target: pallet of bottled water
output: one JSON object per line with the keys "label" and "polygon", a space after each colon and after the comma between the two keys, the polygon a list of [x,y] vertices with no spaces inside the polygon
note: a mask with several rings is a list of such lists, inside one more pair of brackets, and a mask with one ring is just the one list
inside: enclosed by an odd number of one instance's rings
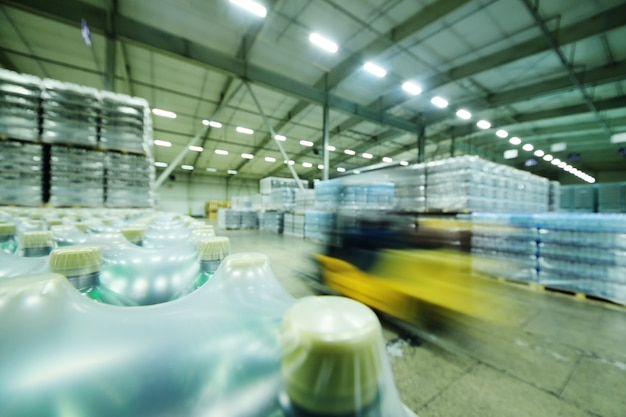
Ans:
{"label": "pallet of bottled water", "polygon": [[0,69],[0,137],[6,137],[30,141],[36,141],[39,137],[39,115],[41,91],[41,80],[37,77],[24,74],[20,74],[4,69]]}
{"label": "pallet of bottled water", "polygon": [[0,141],[0,204],[12,205],[35,206],[40,205],[43,200],[43,191],[44,187],[43,178],[43,168],[42,163],[43,155],[42,146],[38,144],[25,143],[13,141]]}

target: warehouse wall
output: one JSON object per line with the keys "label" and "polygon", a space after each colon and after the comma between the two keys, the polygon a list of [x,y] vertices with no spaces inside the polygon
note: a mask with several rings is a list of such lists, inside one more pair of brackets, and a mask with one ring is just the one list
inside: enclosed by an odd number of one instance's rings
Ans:
{"label": "warehouse wall", "polygon": [[228,200],[236,196],[252,195],[259,192],[258,180],[244,180],[233,177],[217,177],[196,175],[190,176],[185,174],[175,173],[175,181],[167,180],[157,191],[157,208],[161,210],[197,216],[203,216],[206,202],[210,200]]}

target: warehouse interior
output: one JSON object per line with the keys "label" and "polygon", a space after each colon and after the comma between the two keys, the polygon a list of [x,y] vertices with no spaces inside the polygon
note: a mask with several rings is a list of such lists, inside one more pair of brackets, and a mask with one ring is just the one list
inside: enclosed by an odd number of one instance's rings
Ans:
{"label": "warehouse interior", "polygon": [[[16,224],[15,238],[37,229],[32,222],[44,219],[42,227],[87,225],[92,235],[144,227],[147,246],[160,251],[184,238],[202,240],[207,227],[230,239],[230,253],[264,252],[279,283],[295,300],[320,293],[349,295],[375,309],[383,323],[385,354],[393,375],[379,380],[395,388],[409,416],[625,416],[626,371],[626,107],[626,3],[621,0],[204,0],[175,0],[157,3],[144,0],[0,0],[0,84],[14,78],[9,73],[27,74],[23,86],[42,85],[37,125],[25,136],[0,125],[0,222]],[[452,254],[436,258],[434,269],[455,283],[450,291],[435,283],[431,300],[456,300],[459,310],[434,327],[404,319],[395,313],[410,291],[402,290],[393,305],[382,305],[361,294],[361,284],[336,284],[341,273],[356,277],[423,276],[428,260],[390,262],[401,251],[414,248],[422,230],[433,232],[417,245],[462,249],[466,223],[473,224],[471,256],[452,266]],[[93,143],[63,142],[64,131],[53,92],[78,90],[104,106],[81,121],[87,126],[93,116]],[[105,125],[105,102],[129,103],[142,111],[139,143],[116,143],[115,124]],[[57,158],[91,163],[104,179],[105,191],[88,190],[95,182],[75,180],[85,189],[61,190],[55,181]],[[0,409],[18,415],[97,415],[67,399],[43,403],[40,414],[15,402]],[[42,153],[40,188],[26,189],[8,170]],[[47,265],[0,257],[0,282],[18,271],[49,271]],[[221,408],[198,409],[211,398],[207,390],[195,404],[163,409],[152,414],[182,412],[192,416],[219,415]],[[453,199],[465,176],[478,179],[479,198]],[[102,237],[105,262],[130,260]],[[491,276],[465,282],[467,293],[456,280],[467,267]],[[151,408],[102,408],[139,416]],[[53,238],[69,243],[76,235],[57,228]],[[174,250],[164,268],[191,257]],[[230,415],[283,416],[241,411]],[[359,199],[359,192],[372,193],[377,200]],[[0,104],[10,113],[12,105],[0,95]],[[476,259],[493,254],[479,269]],[[427,182],[441,174],[445,184]],[[237,228],[231,224],[231,214],[239,216]],[[17,346],[0,344],[0,353]],[[327,263],[327,257],[352,264]],[[247,213],[255,226],[244,226]],[[10,380],[0,377],[0,388]]]}

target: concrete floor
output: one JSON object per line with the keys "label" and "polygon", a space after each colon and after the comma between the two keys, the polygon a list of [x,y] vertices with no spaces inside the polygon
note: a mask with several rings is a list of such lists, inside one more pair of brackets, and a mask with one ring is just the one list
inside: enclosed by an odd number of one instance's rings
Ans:
{"label": "concrete floor", "polygon": [[[404,403],[420,417],[526,417],[587,416],[626,417],[626,309],[600,302],[576,299],[571,296],[533,290],[521,285],[503,283],[492,288],[493,295],[506,300],[515,306],[515,317],[511,317],[509,326],[503,327],[482,323],[441,335],[430,334],[417,346],[399,342],[390,358],[397,387]],[[296,298],[316,294],[299,275],[314,272],[316,268],[309,256],[320,249],[320,245],[299,238],[260,231],[221,231],[217,234],[231,237],[233,253],[253,251],[265,253],[269,257],[273,270],[288,291]],[[399,340],[395,326],[385,325],[384,335],[390,344]]]}

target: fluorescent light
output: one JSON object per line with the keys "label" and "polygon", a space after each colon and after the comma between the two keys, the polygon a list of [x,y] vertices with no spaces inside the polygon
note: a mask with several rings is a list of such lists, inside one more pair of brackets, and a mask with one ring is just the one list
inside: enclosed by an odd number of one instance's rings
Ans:
{"label": "fluorescent light", "polygon": [[237,174],[237,171],[235,170],[228,170],[227,173],[233,175]]}
{"label": "fluorescent light", "polygon": [[303,161],[302,166],[306,168],[311,168],[312,166],[312,164],[308,162],[304,162]]}
{"label": "fluorescent light", "polygon": [[277,134],[273,137],[278,141],[286,141],[286,137],[282,135]]}
{"label": "fluorescent light", "polygon": [[557,158],[553,158],[550,162],[554,165],[557,166],[562,162],[561,160]]}
{"label": "fluorescent light", "polygon": [[318,170],[319,168],[320,170],[324,169],[324,165],[322,164],[318,164],[317,168],[318,166]]}
{"label": "fluorescent light", "polygon": [[456,113],[457,116],[462,119],[467,120],[471,119],[472,116],[470,112],[466,110],[463,109],[459,109]]}
{"label": "fluorescent light", "polygon": [[344,153],[348,155],[355,155],[356,152],[355,151],[350,149],[346,149],[345,151],[344,149]]}
{"label": "fluorescent light", "polygon": [[393,161],[393,159],[389,157],[384,157],[382,158],[383,162],[388,163],[394,162]]}
{"label": "fluorescent light", "polygon": [[551,145],[550,149],[552,153],[558,152],[565,151],[567,147],[567,145],[565,142],[561,142],[559,143],[555,143]]}
{"label": "fluorescent light", "polygon": [[190,147],[189,145],[189,150],[198,152],[202,152],[203,150],[203,148],[199,146],[197,146],[191,145]]}
{"label": "fluorescent light", "polygon": [[353,172],[353,174],[357,174],[357,175],[361,173],[361,171],[357,169],[356,168]]}
{"label": "fluorescent light", "polygon": [[164,168],[168,166],[168,164],[164,162],[155,162],[154,164],[155,166]]}
{"label": "fluorescent light", "polygon": [[508,137],[508,132],[506,130],[500,129],[496,131],[496,135],[501,138],[505,138]]}
{"label": "fluorescent light", "polygon": [[328,151],[335,151],[336,149],[336,147],[331,145],[328,145],[327,148]]}
{"label": "fluorescent light", "polygon": [[626,132],[623,133],[613,134],[610,139],[610,142],[614,144],[626,142]]}
{"label": "fluorescent light", "polygon": [[509,143],[514,144],[512,145],[517,145],[521,144],[521,139],[518,137],[512,137],[509,139]]}
{"label": "fluorescent light", "polygon": [[523,146],[523,150],[528,151],[532,151],[534,148],[532,144],[524,144]]}
{"label": "fluorescent light", "polygon": [[595,183],[596,181],[596,179],[592,177],[591,176],[589,182],[591,183]]}
{"label": "fluorescent light", "polygon": [[152,108],[152,113],[158,116],[174,119],[177,117],[176,113],[166,110],[156,108]]}
{"label": "fluorescent light", "polygon": [[365,70],[376,76],[380,78],[384,77],[387,73],[385,69],[371,62],[366,62],[363,67]]}
{"label": "fluorescent light", "polygon": [[540,157],[544,156],[545,152],[539,149],[534,152],[534,154],[535,156]]}
{"label": "fluorescent light", "polygon": [[230,0],[230,2],[242,8],[259,17],[265,17],[267,13],[266,8],[260,4],[254,1],[250,0]]}
{"label": "fluorescent light", "polygon": [[516,149],[512,149],[504,151],[503,155],[504,159],[513,159],[518,157],[518,150]]}
{"label": "fluorescent light", "polygon": [[491,123],[485,120],[481,120],[477,122],[477,126],[482,129],[488,129],[491,127]]}
{"label": "fluorescent light", "polygon": [[313,146],[313,142],[305,140],[300,140],[299,144],[300,143],[303,146],[311,147]]}
{"label": "fluorescent light", "polygon": [[408,166],[410,164],[406,161],[402,161],[401,160],[400,165],[404,166]]}
{"label": "fluorescent light", "polygon": [[342,167],[338,167],[337,170],[339,172],[343,172],[341,173],[345,172],[345,168]]}
{"label": "fluorescent light", "polygon": [[267,156],[264,159],[265,161],[270,162],[276,162],[276,158]]}
{"label": "fluorescent light", "polygon": [[363,153],[362,156],[363,158],[368,159],[372,159],[373,157],[374,156],[370,153]]}
{"label": "fluorescent light", "polygon": [[206,168],[206,171],[209,172],[217,172],[217,169],[213,168]]}
{"label": "fluorescent light", "polygon": [[206,127],[207,125],[216,128],[221,128],[222,126],[222,124],[218,122],[214,121],[204,120],[202,122]]}
{"label": "fluorescent light", "polygon": [[251,135],[255,132],[251,129],[247,128],[238,126],[237,128],[236,126],[236,131],[243,134]]}
{"label": "fluorescent light", "polygon": [[160,140],[155,140],[153,141],[154,145],[165,147],[171,147],[172,145],[172,143],[168,141]]}
{"label": "fluorescent light", "polygon": [[194,168],[193,166],[189,165],[183,165],[180,167],[184,170],[193,170]]}
{"label": "fluorescent light", "polygon": [[549,154],[545,154],[543,157],[544,160],[549,162],[553,160],[554,158],[553,156]]}
{"label": "fluorescent light", "polygon": [[253,159],[254,157],[254,155],[247,153],[242,153],[241,156],[242,158],[247,159]]}
{"label": "fluorescent light", "polygon": [[309,35],[309,41],[315,45],[331,53],[337,52],[338,48],[337,44],[330,40],[314,32]]}
{"label": "fluorescent light", "polygon": [[289,160],[285,163],[287,163],[287,165],[291,165],[291,166],[295,164],[295,161],[291,160]]}
{"label": "fluorescent light", "polygon": [[406,81],[408,82],[403,83],[402,85],[402,89],[409,93],[413,95],[417,95],[421,94],[422,90],[421,87],[416,84]]}
{"label": "fluorescent light", "polygon": [[431,99],[431,103],[436,106],[440,108],[446,108],[448,105],[448,101],[441,97],[437,96],[436,96]]}
{"label": "fluorescent light", "polygon": [[559,168],[563,168],[562,169],[567,167],[568,166],[567,163],[566,163],[563,161],[561,162],[557,165]]}
{"label": "fluorescent light", "polygon": [[219,149],[216,149],[215,152],[216,154],[221,155],[228,155],[228,151]]}

